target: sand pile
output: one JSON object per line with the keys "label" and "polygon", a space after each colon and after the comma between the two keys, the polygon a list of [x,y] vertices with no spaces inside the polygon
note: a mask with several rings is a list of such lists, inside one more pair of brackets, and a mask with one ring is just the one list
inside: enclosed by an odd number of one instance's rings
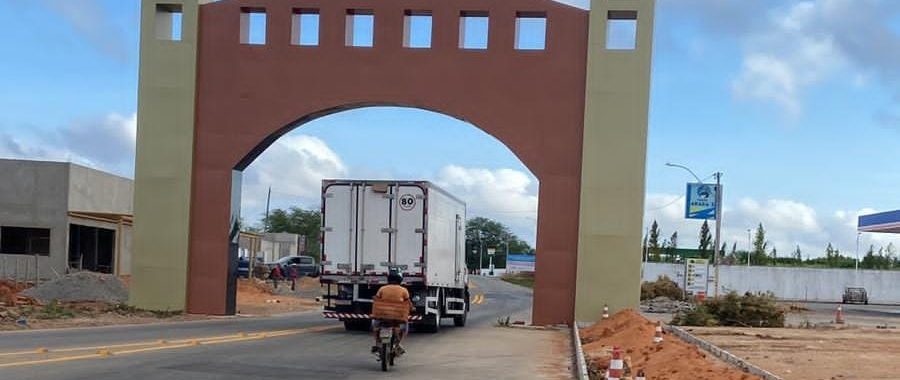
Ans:
{"label": "sand pile", "polygon": [[88,272],[81,272],[67,275],[21,292],[22,295],[33,298],[45,303],[53,301],[70,302],[103,302],[113,304],[125,303],[128,299],[128,290],[122,281],[117,277],[112,275]]}
{"label": "sand pile", "polygon": [[612,347],[617,346],[622,350],[626,365],[631,371],[632,375],[642,368],[648,377],[655,380],[755,380],[759,378],[710,359],[695,346],[686,343],[673,336],[666,335],[662,344],[653,344],[653,338],[656,325],[632,310],[624,310],[590,327],[580,330],[591,373],[604,374],[612,354]]}

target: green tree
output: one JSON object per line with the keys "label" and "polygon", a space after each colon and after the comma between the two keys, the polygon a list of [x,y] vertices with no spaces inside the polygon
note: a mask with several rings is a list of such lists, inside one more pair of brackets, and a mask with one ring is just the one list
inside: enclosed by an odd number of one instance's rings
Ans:
{"label": "green tree", "polygon": [[510,254],[535,254],[534,250],[530,245],[513,234],[507,226],[491,219],[477,216],[466,223],[466,232],[467,266],[472,269],[479,268],[479,256],[482,260],[481,268],[489,268],[490,259],[488,249],[495,249],[494,264],[496,268],[505,268],[507,247]]}
{"label": "green tree", "polygon": [[768,242],[766,239],[766,232],[761,222],[758,226],[753,242],[753,250],[751,253],[751,263],[755,263],[757,265],[767,265],[769,256],[767,252]]}
{"label": "green tree", "polygon": [[654,220],[651,226],[649,233],[648,240],[648,244],[650,255],[649,261],[658,262],[660,261],[660,252],[661,248],[660,241],[660,237],[661,231],[658,224],[656,220]]}
{"label": "green tree", "polygon": [[712,242],[712,238],[709,227],[708,223],[709,222],[705,220],[701,227],[699,235],[699,246],[698,248],[700,252],[701,258],[707,259],[711,256],[710,252],[715,250],[714,246],[711,251],[710,247],[713,243]]}
{"label": "green tree", "polygon": [[799,245],[797,245],[796,248],[793,253],[793,257],[797,262],[798,264],[802,263],[803,259],[802,257],[802,253],[801,249]]}
{"label": "green tree", "polygon": [[676,230],[671,236],[668,241],[667,248],[668,248],[667,253],[668,260],[675,263],[676,255],[676,251],[678,247],[678,233]]}
{"label": "green tree", "polygon": [[265,232],[281,233],[293,233],[301,236],[306,241],[305,250],[301,253],[315,257],[318,261],[320,257],[320,252],[319,239],[321,231],[321,215],[319,210],[307,210],[297,207],[292,207],[287,210],[281,209],[272,210],[269,215],[268,220],[264,217],[261,223],[269,229]]}

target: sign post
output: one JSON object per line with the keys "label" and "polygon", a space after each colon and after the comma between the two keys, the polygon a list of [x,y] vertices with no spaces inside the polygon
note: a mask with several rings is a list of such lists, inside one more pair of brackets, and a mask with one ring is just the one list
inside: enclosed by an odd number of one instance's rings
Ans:
{"label": "sign post", "polygon": [[698,219],[705,220],[714,219],[716,223],[716,229],[714,243],[715,286],[714,295],[717,298],[719,294],[719,267],[721,259],[720,243],[721,231],[722,198],[721,171],[714,174],[716,181],[716,185],[700,182],[687,184],[687,191],[685,215],[686,219]]}
{"label": "sign post", "polygon": [[684,288],[687,293],[695,297],[708,294],[708,267],[709,261],[705,259],[695,259],[691,258],[686,260],[685,277],[685,283]]}

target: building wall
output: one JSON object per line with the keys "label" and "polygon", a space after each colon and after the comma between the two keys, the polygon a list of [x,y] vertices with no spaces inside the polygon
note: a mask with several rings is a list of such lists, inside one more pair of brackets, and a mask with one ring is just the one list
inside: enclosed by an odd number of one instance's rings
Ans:
{"label": "building wall", "polygon": [[286,233],[265,233],[262,239],[261,246],[261,255],[266,263],[275,261],[283,257],[297,255],[300,248],[299,244],[300,236],[296,234]]}
{"label": "building wall", "polygon": [[[39,256],[37,265],[40,269],[40,276],[45,279],[53,276],[53,269],[60,273],[65,272],[68,234],[67,215],[69,164],[65,163],[0,159],[0,200],[0,226],[30,227],[37,228],[50,228],[50,257]],[[27,270],[27,278],[34,278],[34,257],[18,255],[5,255],[0,252],[0,277],[11,276],[17,272],[16,265],[22,278]]]}
{"label": "building wall", "polygon": [[68,211],[77,211],[100,213],[122,214],[129,215],[133,214],[133,180],[77,165],[70,164]]}
{"label": "building wall", "polygon": [[[841,269],[817,269],[807,268],[740,266],[735,265],[720,267],[720,292],[735,291],[739,293],[772,291],[779,299],[815,302],[840,302],[845,286],[859,286],[866,287],[871,303],[900,304],[900,271],[885,271]],[[643,281],[653,281],[661,275],[665,275],[680,283],[683,281],[684,265],[656,263],[646,263],[644,267]],[[710,266],[710,281],[713,280],[714,267]],[[714,284],[710,282],[710,294],[714,294]]]}

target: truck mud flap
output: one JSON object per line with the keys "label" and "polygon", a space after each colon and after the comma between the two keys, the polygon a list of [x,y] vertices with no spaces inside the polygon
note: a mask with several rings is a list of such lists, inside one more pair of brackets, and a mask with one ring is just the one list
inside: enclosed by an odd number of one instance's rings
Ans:
{"label": "truck mud flap", "polygon": [[[369,314],[349,313],[323,312],[323,317],[327,319],[338,319],[343,321],[346,320],[352,320],[371,319],[371,316]],[[412,315],[409,317],[409,321],[419,321],[423,320],[423,316],[419,315]]]}

